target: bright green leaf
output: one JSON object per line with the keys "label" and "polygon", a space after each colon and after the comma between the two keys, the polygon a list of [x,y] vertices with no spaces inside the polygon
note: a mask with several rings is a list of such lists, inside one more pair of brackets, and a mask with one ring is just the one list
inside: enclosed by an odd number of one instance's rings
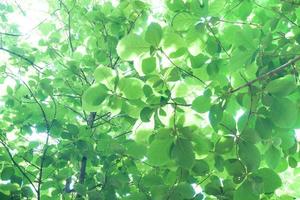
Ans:
{"label": "bright green leaf", "polygon": [[145,40],[152,45],[156,47],[158,47],[162,38],[163,35],[161,26],[159,24],[155,23],[151,23],[148,27],[145,34]]}
{"label": "bright green leaf", "polygon": [[210,108],[211,104],[210,102],[210,98],[208,96],[202,95],[203,96],[199,96],[194,99],[192,103],[192,109],[200,113],[208,112]]}
{"label": "bright green leaf", "polygon": [[173,141],[169,138],[165,138],[167,139],[156,139],[151,143],[147,153],[147,156],[150,164],[157,166],[162,166],[168,163],[170,159],[171,147]]}
{"label": "bright green leaf", "polygon": [[272,193],[278,188],[282,185],[282,182],[278,174],[272,170],[268,168],[262,168],[258,170],[256,174],[263,179],[264,187],[264,192],[267,193]]}
{"label": "bright green leaf", "polygon": [[144,53],[147,53],[149,50],[149,45],[141,36],[134,34],[129,34],[120,40],[117,46],[117,52],[120,57],[125,60],[133,60],[139,56]]}
{"label": "bright green leaf", "polygon": [[196,23],[197,17],[195,17],[188,13],[183,12],[178,14],[173,18],[173,19],[172,23],[173,27],[176,31],[185,31],[189,29],[189,27]]}
{"label": "bright green leaf", "polygon": [[107,87],[102,84],[96,84],[91,86],[84,92],[82,99],[83,104],[83,108],[87,111],[93,112],[98,110],[101,106],[102,103],[106,98],[108,94],[108,92]]}
{"label": "bright green leaf", "polygon": [[174,148],[173,146],[173,151],[172,153],[178,165],[184,168],[189,169],[193,166],[195,160],[195,156],[193,150],[192,144],[189,140],[181,138],[178,138],[175,143]]}
{"label": "bright green leaf", "polygon": [[265,159],[267,164],[270,168],[275,169],[278,165],[280,161],[281,157],[281,153],[280,152],[277,148],[272,145],[272,146],[269,147],[267,151],[266,151],[264,155],[265,155]]}
{"label": "bright green leaf", "polygon": [[146,58],[142,60],[142,70],[144,74],[148,74],[152,72],[156,69],[156,58],[154,57],[148,57],[150,58]]}
{"label": "bright green leaf", "polygon": [[275,95],[280,96],[285,96],[289,94],[296,89],[296,84],[295,77],[291,75],[287,75],[287,76],[282,77],[271,81],[268,83],[265,89],[268,92]]}
{"label": "bright green leaf", "polygon": [[142,97],[143,95],[143,87],[144,83],[139,79],[131,77],[127,78],[124,78],[119,81],[119,86],[120,90],[124,93],[125,97],[129,99],[138,99]]}
{"label": "bright green leaf", "polygon": [[280,127],[281,128],[290,128],[294,126],[296,122],[298,114],[298,108],[294,102],[286,98],[275,98],[274,97],[273,102],[270,108],[270,118],[276,126]]}
{"label": "bright green leaf", "polygon": [[260,151],[258,149],[255,145],[247,142],[240,142],[238,146],[239,147],[238,152],[238,153],[243,164],[246,166],[248,172],[249,171],[254,171],[259,168],[261,159]]}

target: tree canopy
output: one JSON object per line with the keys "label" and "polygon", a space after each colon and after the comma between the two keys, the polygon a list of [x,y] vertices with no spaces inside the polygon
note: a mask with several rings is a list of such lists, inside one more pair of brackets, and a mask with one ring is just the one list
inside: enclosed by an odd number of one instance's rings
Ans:
{"label": "tree canopy", "polygon": [[[120,199],[129,200],[199,200],[203,199],[238,200],[289,200],[300,198],[300,170],[297,166],[300,159],[299,140],[295,134],[300,127],[300,89],[299,85],[300,51],[300,0],[168,0],[164,1],[136,0],[105,1],[87,0],[47,0],[49,18],[42,20],[31,32],[21,33],[18,24],[12,23],[9,16],[19,11],[23,17],[29,12],[15,1],[0,2],[0,54],[3,58],[0,62],[0,81],[2,85],[0,111],[0,199],[69,200],[73,199],[108,200]],[[33,43],[28,38],[33,32],[38,33]]]}

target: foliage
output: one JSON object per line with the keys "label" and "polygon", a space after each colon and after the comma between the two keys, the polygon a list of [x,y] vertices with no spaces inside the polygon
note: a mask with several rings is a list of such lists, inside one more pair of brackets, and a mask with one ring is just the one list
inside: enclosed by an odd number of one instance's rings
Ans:
{"label": "foliage", "polygon": [[[18,9],[14,4],[0,3],[1,21],[1,41],[0,52],[9,55],[9,60],[1,62],[1,83],[14,79],[15,84],[7,86],[5,93],[2,97],[0,139],[1,174],[0,199],[92,199],[126,199],[134,200],[153,199],[157,200],[210,199],[246,200],[273,199],[287,200],[299,198],[300,181],[292,183],[288,179],[299,176],[297,165],[300,159],[299,144],[295,136],[295,129],[300,128],[300,95],[298,74],[300,45],[300,2],[296,0],[168,0],[161,4],[165,12],[156,12],[150,1],[132,0],[123,0],[114,5],[110,1],[102,2],[89,0],[48,0],[51,17],[36,28],[41,34],[37,45],[27,42],[17,26],[9,22],[7,16]],[[31,135],[39,135],[35,140]],[[293,174],[286,177],[287,171]]]}

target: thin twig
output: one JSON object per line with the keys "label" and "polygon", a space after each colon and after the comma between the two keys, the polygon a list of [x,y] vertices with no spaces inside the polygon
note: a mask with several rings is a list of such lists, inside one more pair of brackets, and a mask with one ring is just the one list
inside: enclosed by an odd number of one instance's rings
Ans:
{"label": "thin twig", "polygon": [[114,137],[114,139],[118,138],[132,132],[132,130],[130,130],[125,132],[124,132]]}
{"label": "thin twig", "polygon": [[70,110],[78,115],[83,119],[86,120],[86,118],[78,111],[77,111],[71,107],[67,106],[68,105],[63,105],[64,107]]}
{"label": "thin twig", "polygon": [[24,10],[23,9],[16,0],[14,1],[17,6],[23,15],[24,16],[26,16],[26,14]]}
{"label": "thin twig", "polygon": [[208,174],[204,179],[199,182],[199,186],[200,185],[206,181],[212,174],[212,172]]}
{"label": "thin twig", "polygon": [[205,24],[207,25],[209,32],[211,32],[213,36],[216,41],[226,54],[230,59],[231,56],[230,55],[224,47],[221,42],[218,38],[214,32],[212,28],[209,24],[210,23]]}
{"label": "thin twig", "polygon": [[88,85],[91,85],[86,76],[83,70],[80,68],[80,70],[85,81]]}
{"label": "thin twig", "polygon": [[172,59],[162,50],[160,50],[163,55],[168,59],[170,63],[181,71],[188,75],[189,76],[190,76],[196,79],[201,82],[201,83],[207,87],[206,83],[202,80],[196,76],[184,69],[180,67],[172,61]]}
{"label": "thin twig", "polygon": [[262,26],[262,25],[250,22],[236,21],[230,21],[223,19],[219,19],[216,21],[220,21],[221,22],[234,24],[247,25],[255,26],[261,28]]}

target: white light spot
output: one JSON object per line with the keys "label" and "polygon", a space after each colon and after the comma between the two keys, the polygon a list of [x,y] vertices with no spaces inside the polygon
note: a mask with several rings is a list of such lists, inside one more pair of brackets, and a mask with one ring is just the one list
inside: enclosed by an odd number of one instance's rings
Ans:
{"label": "white light spot", "polygon": [[298,142],[300,142],[300,129],[295,129],[295,137]]}
{"label": "white light spot", "polygon": [[235,118],[236,123],[245,112],[243,109],[239,109],[236,114],[235,117]]}
{"label": "white light spot", "polygon": [[197,183],[192,183],[194,184],[191,184],[195,192],[196,194],[197,192],[197,194],[202,192],[202,190],[201,186],[196,184]]}

